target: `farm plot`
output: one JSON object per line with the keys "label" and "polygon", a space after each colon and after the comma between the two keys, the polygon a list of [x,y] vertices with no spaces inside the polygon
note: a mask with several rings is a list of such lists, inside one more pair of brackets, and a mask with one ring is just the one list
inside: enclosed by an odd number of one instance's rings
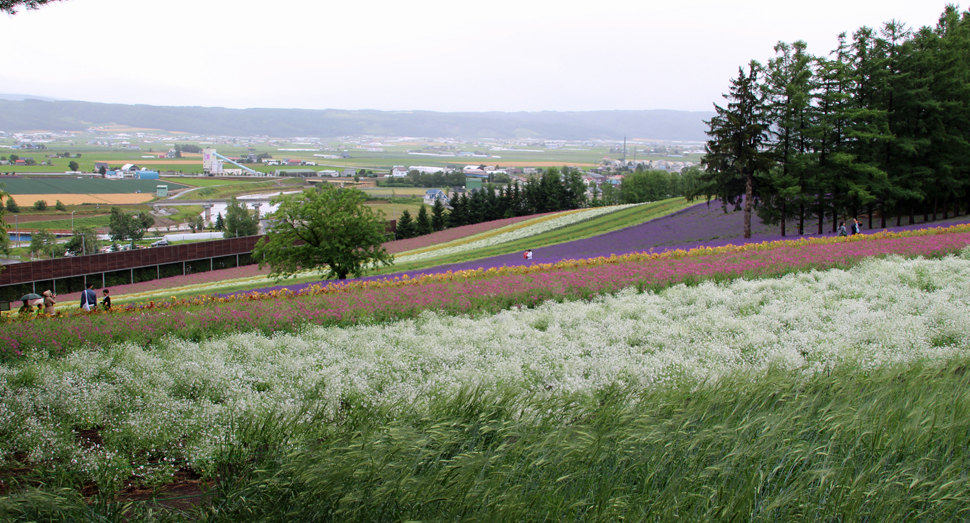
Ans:
{"label": "farm plot", "polygon": [[[116,194],[135,193],[139,191],[143,193],[154,193],[159,180],[125,180],[89,179],[80,179],[68,177],[48,178],[36,178],[13,178],[3,180],[4,190],[15,196],[22,195],[77,194]],[[174,182],[165,181],[170,185],[181,185]]]}
{"label": "farm plot", "polygon": [[50,205],[59,200],[66,205],[99,204],[116,205],[145,203],[155,198],[155,192],[138,194],[124,193],[105,193],[71,194],[59,193],[49,194],[11,195],[18,206],[31,206],[35,201],[44,200]]}

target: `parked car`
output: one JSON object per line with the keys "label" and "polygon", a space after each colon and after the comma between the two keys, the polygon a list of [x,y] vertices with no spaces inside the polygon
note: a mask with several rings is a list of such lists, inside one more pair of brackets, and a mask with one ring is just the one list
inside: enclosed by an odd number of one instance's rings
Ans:
{"label": "parked car", "polygon": [[167,246],[170,244],[169,243],[166,239],[162,239],[151,244],[152,247],[158,247]]}

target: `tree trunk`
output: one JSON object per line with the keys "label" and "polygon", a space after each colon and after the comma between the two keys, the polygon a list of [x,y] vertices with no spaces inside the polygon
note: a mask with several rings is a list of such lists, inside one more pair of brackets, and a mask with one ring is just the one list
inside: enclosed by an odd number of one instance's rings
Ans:
{"label": "tree trunk", "polygon": [[867,206],[868,222],[868,229],[872,230],[873,226],[873,206],[874,205],[870,204]]}
{"label": "tree trunk", "polygon": [[943,208],[943,220],[947,220],[948,218],[948,197],[944,199]]}
{"label": "tree trunk", "polygon": [[786,236],[786,202],[783,201],[781,205],[781,226],[780,224],[781,232],[781,236],[784,237]]}
{"label": "tree trunk", "polygon": [[751,239],[751,214],[753,195],[753,175],[749,172],[746,177],[746,188],[744,210],[744,239]]}
{"label": "tree trunk", "polygon": [[909,216],[909,225],[914,225],[915,223],[915,210],[913,206],[911,206]]}
{"label": "tree trunk", "polygon": [[[880,228],[885,230],[887,221],[886,218],[886,206],[883,200],[880,204]],[[871,230],[871,224],[870,227]]]}
{"label": "tree trunk", "polygon": [[932,212],[932,221],[937,221],[938,199],[938,197],[934,197]]}
{"label": "tree trunk", "polygon": [[824,219],[823,196],[820,192],[818,195],[818,221],[817,234],[823,235]]}
{"label": "tree trunk", "polygon": [[799,214],[798,235],[804,235],[805,215],[805,209],[804,202],[800,202],[799,209]]}

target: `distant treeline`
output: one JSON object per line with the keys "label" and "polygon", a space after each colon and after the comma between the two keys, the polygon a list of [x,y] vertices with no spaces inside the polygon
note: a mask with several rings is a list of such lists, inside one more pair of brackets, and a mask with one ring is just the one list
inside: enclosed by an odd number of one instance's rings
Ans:
{"label": "distant treeline", "polygon": [[717,115],[709,121],[705,184],[697,194],[722,197],[731,204],[749,203],[746,213],[756,212],[765,223],[780,224],[785,235],[785,221],[794,220],[800,233],[813,226],[821,234],[828,219],[833,231],[839,220],[865,213],[871,226],[885,227],[893,217],[896,226],[920,213],[927,220],[944,219],[970,207],[970,14],[949,5],[935,26],[912,30],[893,20],[878,31],[867,27],[840,36],[838,48],[825,57],[808,55],[805,42],[779,43],[766,65],[753,61],[732,80],[725,107],[717,107]]}
{"label": "distant treeline", "polygon": [[440,136],[474,138],[524,138],[577,140],[634,138],[701,141],[705,138],[703,121],[714,113],[664,110],[635,111],[533,112],[481,112],[451,113],[424,111],[390,112],[372,110],[236,109],[209,107],[174,107],[91,103],[74,101],[0,100],[0,129],[8,132],[40,129],[82,131],[94,125],[122,124],[137,127],[181,131],[196,134],[243,136],[264,135],[279,137],[311,136],[332,137],[363,134],[386,136]]}

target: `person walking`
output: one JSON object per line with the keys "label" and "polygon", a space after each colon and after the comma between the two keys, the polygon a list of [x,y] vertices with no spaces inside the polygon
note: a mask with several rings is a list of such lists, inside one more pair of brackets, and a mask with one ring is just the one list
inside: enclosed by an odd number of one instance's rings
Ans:
{"label": "person walking", "polygon": [[109,311],[111,308],[111,300],[108,289],[104,289],[103,292],[102,306],[104,307],[105,311]]}
{"label": "person walking", "polygon": [[853,222],[851,226],[851,235],[855,235],[860,233],[860,225],[861,225],[857,218],[853,218]]}
{"label": "person walking", "polygon": [[533,254],[531,249],[527,249],[524,254],[524,258],[529,261],[531,261],[533,258]]}
{"label": "person walking", "polygon": [[55,312],[56,296],[51,290],[47,290],[42,293],[43,299],[44,313],[50,315],[54,315]]}
{"label": "person walking", "polygon": [[843,237],[848,235],[845,225],[845,221],[841,221],[839,224],[838,232],[838,236]]}
{"label": "person walking", "polygon": [[88,283],[86,289],[82,293],[80,307],[86,311],[91,311],[92,309],[97,307],[97,297],[95,292],[93,289],[93,283]]}

